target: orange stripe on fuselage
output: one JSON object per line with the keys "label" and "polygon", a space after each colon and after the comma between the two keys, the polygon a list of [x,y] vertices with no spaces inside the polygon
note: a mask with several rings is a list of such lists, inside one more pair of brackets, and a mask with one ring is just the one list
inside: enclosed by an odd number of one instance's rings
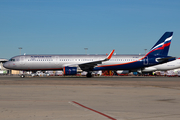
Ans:
{"label": "orange stripe on fuselage", "polygon": [[125,63],[119,64],[108,65],[96,66],[99,67],[103,67],[114,66],[123,65],[127,64],[134,63],[140,60],[141,59],[134,61]]}

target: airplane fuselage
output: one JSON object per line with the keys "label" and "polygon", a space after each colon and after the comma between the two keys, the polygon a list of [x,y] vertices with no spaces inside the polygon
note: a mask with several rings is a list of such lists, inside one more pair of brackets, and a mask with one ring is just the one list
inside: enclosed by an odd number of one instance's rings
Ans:
{"label": "airplane fuselage", "polygon": [[[80,64],[96,61],[104,59],[107,56],[105,55],[23,55],[19,56],[16,56],[12,58],[11,58],[9,62],[5,63],[6,68],[18,70],[61,70],[66,66],[72,66],[72,65],[76,67]],[[105,61],[95,66],[93,70],[118,70],[123,69],[121,70],[137,69],[144,66],[148,66],[151,64],[149,60],[145,61],[145,59],[143,60],[139,60],[144,56],[140,55],[113,55],[111,59],[109,61]]]}

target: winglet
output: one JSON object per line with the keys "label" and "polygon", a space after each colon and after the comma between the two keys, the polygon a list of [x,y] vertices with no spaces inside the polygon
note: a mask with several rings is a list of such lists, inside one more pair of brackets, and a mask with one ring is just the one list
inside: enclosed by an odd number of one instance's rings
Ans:
{"label": "winglet", "polygon": [[108,55],[106,59],[109,60],[110,60],[115,50],[112,50],[110,54]]}

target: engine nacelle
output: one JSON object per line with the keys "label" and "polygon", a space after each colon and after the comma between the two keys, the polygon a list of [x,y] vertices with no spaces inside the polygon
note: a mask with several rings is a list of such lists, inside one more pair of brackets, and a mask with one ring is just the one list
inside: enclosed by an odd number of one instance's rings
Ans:
{"label": "engine nacelle", "polygon": [[117,73],[120,74],[127,74],[131,71],[127,70],[117,70]]}
{"label": "engine nacelle", "polygon": [[76,75],[77,73],[77,67],[64,67],[63,71],[64,73],[64,75]]}
{"label": "engine nacelle", "polygon": [[152,72],[158,70],[156,68],[152,67],[147,67],[143,69],[142,72]]}

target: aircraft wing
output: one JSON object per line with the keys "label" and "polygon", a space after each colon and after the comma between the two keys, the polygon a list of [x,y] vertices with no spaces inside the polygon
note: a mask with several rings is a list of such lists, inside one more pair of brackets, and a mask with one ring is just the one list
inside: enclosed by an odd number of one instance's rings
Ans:
{"label": "aircraft wing", "polygon": [[84,71],[91,71],[94,67],[95,66],[98,64],[101,64],[102,62],[110,60],[115,50],[112,50],[111,52],[105,59],[91,62],[79,64],[77,65]]}
{"label": "aircraft wing", "polygon": [[112,50],[110,54],[104,59],[95,61],[89,62],[78,64],[67,64],[63,66],[66,67],[66,66],[73,67],[79,67],[82,69],[80,70],[86,71],[90,71],[96,66],[99,64],[103,63],[102,62],[110,60],[115,50]]}

